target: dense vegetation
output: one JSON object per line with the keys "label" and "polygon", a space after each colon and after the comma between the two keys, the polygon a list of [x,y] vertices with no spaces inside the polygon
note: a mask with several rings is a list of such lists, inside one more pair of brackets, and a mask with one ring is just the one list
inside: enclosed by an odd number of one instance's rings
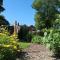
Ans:
{"label": "dense vegetation", "polygon": [[42,30],[44,31],[44,36],[34,36],[34,38],[32,40],[33,43],[43,44],[44,45],[54,52],[54,54],[59,55],[60,49],[60,30],[51,28],[52,29],[46,29]]}
{"label": "dense vegetation", "polygon": [[[58,55],[56,54],[60,55],[59,52],[60,54],[60,10],[59,12],[60,6],[60,1],[58,0],[34,0],[33,5],[32,3],[32,7],[36,10],[35,19],[34,17],[35,21],[35,26],[31,26],[29,27],[26,25],[24,25],[20,26],[20,29],[17,34],[13,34],[15,33],[13,32],[11,34],[8,32],[9,28],[7,27],[11,27],[13,29],[11,30],[15,30],[14,29],[13,25],[12,27],[10,26],[8,21],[6,20],[4,16],[0,15],[0,60],[15,60],[16,58],[17,51],[18,52],[22,51],[21,50],[21,49],[25,49],[26,48],[30,45],[31,41],[33,43],[43,44],[44,45],[54,52],[55,55]],[[0,12],[4,11],[4,8],[2,7],[3,3],[3,0],[0,0]],[[26,43],[29,42],[30,42],[30,43]]]}
{"label": "dense vegetation", "polygon": [[9,22],[6,20],[4,16],[0,15],[0,27],[2,25],[9,26]]}
{"label": "dense vegetation", "polygon": [[21,50],[19,46],[18,39],[17,39],[15,34],[14,34],[10,36],[10,35],[6,29],[5,31],[4,27],[2,32],[1,30],[0,37],[0,60],[15,60],[16,58],[16,56],[17,52]]}
{"label": "dense vegetation", "polygon": [[54,23],[57,18],[56,14],[60,14],[59,7],[60,9],[60,1],[58,0],[34,0],[33,5],[32,3],[32,7],[36,10],[35,19],[35,25],[36,29],[42,30],[40,29],[44,28],[48,28],[53,27]]}
{"label": "dense vegetation", "polygon": [[18,37],[20,41],[25,42],[31,42],[32,36],[31,32],[30,34],[29,31],[29,27],[27,25],[24,25],[20,26],[20,29],[18,33]]}
{"label": "dense vegetation", "polygon": [[3,0],[0,0],[0,13],[4,11],[5,10],[3,6]]}
{"label": "dense vegetation", "polygon": [[38,30],[42,31],[43,35],[42,37],[40,33],[40,35],[36,35],[32,38],[32,42],[36,43],[40,43],[45,45],[46,46],[50,48],[50,51],[51,49],[54,53],[55,54],[59,54],[60,52],[60,34],[59,36],[60,32],[60,9],[59,11],[60,7],[60,1],[58,0],[34,0],[32,6],[36,11],[35,18],[35,24],[36,30]]}

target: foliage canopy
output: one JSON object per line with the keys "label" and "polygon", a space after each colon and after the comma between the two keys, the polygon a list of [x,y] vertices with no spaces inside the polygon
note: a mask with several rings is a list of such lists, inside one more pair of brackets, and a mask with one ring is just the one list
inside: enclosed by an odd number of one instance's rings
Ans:
{"label": "foliage canopy", "polygon": [[59,11],[60,7],[60,1],[58,0],[34,0],[33,5],[32,3],[32,7],[36,10],[35,21],[35,25],[37,29],[40,29],[46,27],[44,28],[48,28],[53,27],[53,23],[57,18],[56,14],[60,14],[60,9]]}

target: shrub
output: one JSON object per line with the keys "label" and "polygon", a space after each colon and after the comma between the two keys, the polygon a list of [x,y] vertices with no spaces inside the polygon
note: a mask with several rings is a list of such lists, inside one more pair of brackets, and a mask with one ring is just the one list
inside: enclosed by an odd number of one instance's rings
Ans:
{"label": "shrub", "polygon": [[11,51],[13,50],[9,48],[9,49],[5,47],[6,48],[1,48],[0,53],[0,60],[15,60],[15,52],[13,51]]}
{"label": "shrub", "polygon": [[55,55],[60,55],[59,52],[60,54],[60,30],[56,29],[54,29],[50,28],[52,29],[47,29],[43,30],[44,34],[44,36],[34,36],[32,40],[33,43],[36,43],[43,44],[47,47],[54,52]]}
{"label": "shrub", "polygon": [[48,33],[47,32],[48,30],[45,32],[47,33],[45,36],[44,34],[43,40],[43,44],[44,44],[52,50],[53,50],[54,54],[59,54],[60,52],[60,30],[56,29],[49,29],[49,33]]}
{"label": "shrub", "polygon": [[27,34],[26,37],[27,38],[27,42],[31,42],[33,35],[31,32]]}
{"label": "shrub", "polygon": [[[15,60],[17,51],[20,51],[18,40],[15,35],[9,36],[9,34],[1,33],[0,34],[0,60]],[[7,31],[6,33],[8,33]]]}
{"label": "shrub", "polygon": [[40,36],[36,36],[38,35],[34,36],[32,39],[32,42],[35,43],[42,44],[42,37]]}
{"label": "shrub", "polygon": [[18,36],[19,40],[23,42],[27,42],[28,40],[27,41],[28,36],[27,38],[28,30],[28,26],[24,25],[22,25],[20,31],[18,32]]}

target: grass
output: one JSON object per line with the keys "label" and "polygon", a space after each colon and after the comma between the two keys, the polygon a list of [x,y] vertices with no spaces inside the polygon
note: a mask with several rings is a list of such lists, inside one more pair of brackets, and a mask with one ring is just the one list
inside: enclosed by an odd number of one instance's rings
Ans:
{"label": "grass", "polygon": [[20,48],[24,49],[30,46],[30,43],[22,42],[20,42]]}

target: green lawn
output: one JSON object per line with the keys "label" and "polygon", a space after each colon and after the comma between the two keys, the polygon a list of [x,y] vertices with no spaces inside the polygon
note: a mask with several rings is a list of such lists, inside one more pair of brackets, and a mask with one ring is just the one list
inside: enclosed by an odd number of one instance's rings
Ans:
{"label": "green lawn", "polygon": [[20,42],[20,48],[24,49],[30,46],[30,43],[22,42]]}

